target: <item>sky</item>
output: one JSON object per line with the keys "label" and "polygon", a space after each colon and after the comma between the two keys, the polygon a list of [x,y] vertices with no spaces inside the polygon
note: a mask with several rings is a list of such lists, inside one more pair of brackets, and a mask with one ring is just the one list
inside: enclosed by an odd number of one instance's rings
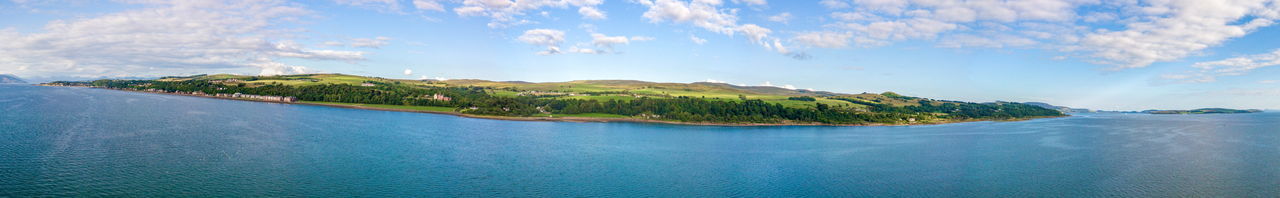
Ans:
{"label": "sky", "polygon": [[406,79],[474,79],[549,82],[595,79],[623,79],[662,82],[709,82],[855,93],[891,91],[906,95],[948,100],[1038,102],[1081,108],[1113,110],[1178,109],[1210,107],[1280,109],[1280,66],[1280,38],[1280,0],[826,0],[804,1],[758,0],[335,0],[331,1],[235,0],[158,1],[154,0],[0,0],[0,72],[32,79],[132,78],[221,73],[272,75],[306,73],[338,73]]}

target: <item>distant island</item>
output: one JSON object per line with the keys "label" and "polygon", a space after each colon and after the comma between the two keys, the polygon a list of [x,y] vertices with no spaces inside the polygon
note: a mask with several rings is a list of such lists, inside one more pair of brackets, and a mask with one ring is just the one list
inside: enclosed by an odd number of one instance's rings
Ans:
{"label": "distant island", "polygon": [[28,82],[27,82],[22,79],[10,74],[0,74],[0,84],[28,84]]}
{"label": "distant island", "polygon": [[233,99],[382,110],[439,113],[482,118],[518,120],[599,121],[622,121],[709,125],[901,125],[932,124],[973,121],[1002,121],[1065,116],[1062,112],[1033,105],[1009,102],[978,103],[930,99],[900,95],[893,92],[850,94],[761,86],[742,86],[708,82],[686,83],[662,83],[626,80],[587,80],[564,82],[536,83],[513,81],[506,82],[464,79],[456,80],[405,80],[337,74],[315,74],[272,76],[249,76],[220,74],[167,77],[151,80],[58,81],[40,84],[46,86],[76,86]]}
{"label": "distant island", "polygon": [[1156,114],[1225,114],[1248,113],[1255,113],[1262,112],[1262,110],[1254,109],[1244,110],[1221,108],[1200,108],[1202,109],[1186,110],[1150,110],[1142,111],[1143,113]]}

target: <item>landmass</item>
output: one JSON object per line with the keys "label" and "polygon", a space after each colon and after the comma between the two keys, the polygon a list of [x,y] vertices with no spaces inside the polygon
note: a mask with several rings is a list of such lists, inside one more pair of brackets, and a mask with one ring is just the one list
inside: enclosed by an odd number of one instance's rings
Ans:
{"label": "landmass", "polygon": [[1008,121],[1065,116],[1062,112],[1033,105],[1011,102],[979,103],[931,99],[899,95],[892,92],[851,94],[762,86],[741,86],[722,83],[663,83],[627,80],[591,80],[539,83],[466,79],[450,80],[407,80],[337,74],[316,74],[269,76],[251,76],[219,74],[168,77],[152,80],[122,80],[58,81],[41,84],[47,86],[76,86],[232,99],[382,110],[440,113],[471,117],[516,120],[595,121],[616,121],[711,125],[908,125],[979,121]]}
{"label": "landmass", "polygon": [[0,84],[28,84],[28,82],[27,82],[22,79],[10,74],[0,74]]}
{"label": "landmass", "polygon": [[1262,112],[1262,110],[1254,109],[1243,110],[1222,108],[1200,108],[1202,109],[1184,110],[1149,110],[1143,111],[1144,113],[1155,114],[1225,114],[1248,113],[1255,113]]}
{"label": "landmass", "polygon": [[1058,106],[1047,104],[1049,103],[1037,102],[1025,102],[1024,104],[1032,105],[1050,109],[1054,109],[1064,113],[1085,113],[1096,112],[1094,111],[1089,109],[1081,108],[1074,108],[1062,106]]}

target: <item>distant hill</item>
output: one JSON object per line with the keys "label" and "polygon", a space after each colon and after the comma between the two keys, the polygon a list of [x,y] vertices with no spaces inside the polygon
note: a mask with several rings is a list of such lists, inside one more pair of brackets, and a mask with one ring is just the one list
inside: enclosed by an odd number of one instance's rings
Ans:
{"label": "distant hill", "polygon": [[1065,113],[1086,113],[1091,112],[1093,111],[1089,109],[1077,108],[1073,108],[1062,106],[1056,106],[1041,102],[1026,102],[1022,104],[1024,104],[1042,107],[1043,108],[1053,109],[1058,110]]}
{"label": "distant hill", "polygon": [[28,82],[16,76],[8,74],[0,74],[0,84],[28,84]]}
{"label": "distant hill", "polygon": [[1221,108],[1200,108],[1202,109],[1186,110],[1149,110],[1143,111],[1144,113],[1155,114],[1224,114],[1247,113],[1255,113],[1262,112],[1262,110],[1254,109],[1244,110]]}

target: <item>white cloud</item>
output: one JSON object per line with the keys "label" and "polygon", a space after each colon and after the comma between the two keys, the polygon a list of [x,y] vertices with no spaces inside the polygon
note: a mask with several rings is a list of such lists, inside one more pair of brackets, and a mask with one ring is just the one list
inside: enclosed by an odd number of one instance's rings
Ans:
{"label": "white cloud", "polygon": [[[644,13],[643,17],[654,23],[664,22],[685,23],[716,33],[732,36],[736,33],[743,34],[753,43],[782,54],[794,57],[800,57],[787,51],[779,39],[771,39],[772,30],[755,24],[737,24],[737,9],[722,9],[718,7],[724,3],[719,0],[694,0],[689,2],[677,0],[635,0],[639,4],[647,6],[649,10]],[[695,43],[699,43],[699,39],[693,39]]]}
{"label": "white cloud", "polygon": [[1203,50],[1271,25],[1280,17],[1280,3],[1273,0],[1205,1],[1141,1],[1050,0],[1002,1],[970,0],[944,1],[921,0],[826,0],[819,3],[829,8],[841,10],[829,14],[836,22],[826,25],[827,31],[837,30],[853,34],[852,41],[862,46],[886,45],[905,40],[937,40],[940,47],[1032,47],[1058,51],[1096,63],[1114,65],[1118,68],[1139,68],[1158,62],[1167,62],[1198,54]]}
{"label": "white cloud", "polygon": [[309,11],[280,1],[185,1],[141,2],[139,8],[113,13],[70,20],[49,21],[40,32],[20,33],[10,30],[0,30],[0,52],[1,70],[16,70],[10,68],[27,68],[21,73],[39,75],[49,74],[91,76],[132,76],[163,75],[195,71],[240,73],[247,68],[258,68],[261,75],[270,75],[307,72],[305,67],[275,62],[282,58],[351,61],[364,60],[364,52],[307,49],[291,41],[278,39],[291,35],[292,31],[273,29],[281,22],[296,21],[298,17],[307,15]]}
{"label": "white cloud", "polygon": [[782,86],[775,85],[768,81],[766,81],[760,85],[759,86],[775,87],[780,88],[795,90],[797,89],[795,86],[787,84],[788,85],[780,85]]}
{"label": "white cloud", "polygon": [[765,28],[759,26],[754,24],[745,24],[737,28],[737,31],[742,32],[748,39],[754,43],[761,43],[768,37],[772,30]]}
{"label": "white cloud", "polygon": [[[400,12],[401,8],[398,0],[334,0],[334,2],[342,5],[346,5],[372,9],[383,12]],[[416,7],[419,2],[416,1],[414,3]]]}
{"label": "white cloud", "polygon": [[374,38],[357,38],[352,40],[350,44],[353,47],[376,48],[379,48],[388,44],[388,41],[392,39],[385,37],[380,37],[382,36]]}
{"label": "white cloud", "polygon": [[622,45],[629,44],[629,39],[624,36],[609,36],[602,34],[596,33],[591,34],[592,38],[592,44],[596,46],[602,47],[611,48],[615,45]]}
{"label": "white cloud", "polygon": [[1192,67],[1200,70],[1185,74],[1173,74],[1162,76],[1167,79],[1179,80],[1185,82],[1215,82],[1217,77],[1243,75],[1260,68],[1269,67],[1280,65],[1280,48],[1269,53],[1241,56],[1220,60],[1194,63]]}
{"label": "white cloud", "polygon": [[516,39],[520,41],[528,44],[548,47],[547,50],[539,52],[538,54],[543,55],[559,54],[560,52],[559,45],[564,42],[564,32],[559,30],[547,29],[532,29],[524,32],[525,33]]}
{"label": "white cloud", "polygon": [[767,20],[774,22],[785,24],[789,23],[789,21],[793,18],[795,18],[788,12],[784,12],[779,14],[767,17]]}
{"label": "white cloud", "polygon": [[[629,38],[625,36],[610,36],[599,33],[591,33],[592,40],[590,46],[572,46],[568,51],[572,53],[591,54],[606,54],[617,53],[614,46],[630,44],[633,41],[650,41],[655,39],[651,37],[635,36]],[[586,44],[578,44],[582,45]]]}
{"label": "white cloud", "polygon": [[851,6],[844,0],[823,0],[818,3],[825,7],[829,9],[839,9],[850,8]]}
{"label": "white cloud", "polygon": [[629,38],[632,41],[638,41],[636,42],[643,41],[652,41],[657,39],[653,37],[643,36],[633,36]]}
{"label": "white cloud", "polygon": [[767,5],[767,1],[765,0],[734,0],[735,3],[740,3],[749,5],[754,6],[762,6]]}
{"label": "white cloud", "polygon": [[[1226,2],[1212,1],[1167,1],[1147,2],[1146,6],[1136,7],[1144,12],[1146,20],[1142,20],[1125,24],[1127,29],[1120,31],[1101,30],[1085,35],[1079,44],[1070,50],[1087,52],[1100,63],[1112,64],[1122,68],[1133,68],[1144,67],[1155,62],[1173,61],[1196,53],[1205,48],[1216,46],[1229,39],[1240,37],[1260,28],[1272,25],[1280,16],[1274,13],[1278,11],[1277,3],[1260,0]],[[1247,18],[1250,21],[1240,21]]]}
{"label": "white cloud", "polygon": [[413,75],[413,71],[410,69],[405,69],[403,73],[405,73],[403,74],[409,76]]}
{"label": "white cloud", "polygon": [[722,83],[727,84],[727,82],[723,81],[716,80],[712,79],[707,79],[704,81],[701,82],[716,83]]}
{"label": "white cloud", "polygon": [[1271,84],[1280,83],[1280,80],[1261,80],[1257,82],[1261,84]]}
{"label": "white cloud", "polygon": [[864,12],[834,12],[829,15],[833,18],[842,21],[865,21],[878,20],[882,20],[882,18],[878,16]]}
{"label": "white cloud", "polygon": [[643,17],[655,23],[668,21],[676,23],[688,23],[701,28],[714,32],[729,35],[733,34],[737,25],[736,9],[720,9],[716,7],[723,3],[719,1],[696,0],[691,2],[687,2],[678,0],[638,0],[639,3],[649,7],[649,10],[642,14]]}
{"label": "white cloud", "polygon": [[814,47],[827,48],[844,48],[849,46],[850,39],[853,35],[852,33],[844,32],[845,33],[826,31],[820,32],[806,32],[798,33],[792,40],[799,43]]}
{"label": "white cloud", "polygon": [[704,44],[708,42],[708,40],[701,38],[698,37],[694,35],[690,35],[690,40],[696,44],[700,45]]}
{"label": "white cloud", "polygon": [[[461,6],[454,8],[454,12],[461,16],[486,16],[492,19],[488,26],[494,28],[505,27],[523,24],[528,24],[534,22],[520,18],[527,12],[541,9],[545,7],[560,8],[579,7],[579,12],[586,18],[591,18],[598,17],[602,20],[605,16],[603,12],[594,7],[604,3],[603,0],[519,0],[515,1],[507,0],[463,0]],[[590,11],[596,11],[599,13],[593,13]],[[586,7],[590,7],[587,9],[581,9]]]}
{"label": "white cloud", "polygon": [[[961,28],[958,25],[927,18],[912,18],[903,20],[883,21],[873,22],[864,24],[858,23],[847,23],[841,24],[841,28],[859,33],[859,37],[865,40],[881,42],[894,41],[912,39],[934,39],[940,34],[944,32],[955,30]],[[866,44],[875,43],[876,42],[870,42]]]}
{"label": "white cloud", "polygon": [[321,45],[333,47],[338,47],[345,46],[346,44],[342,42],[336,41],[326,41],[322,43],[321,44]]}
{"label": "white cloud", "polygon": [[582,48],[575,46],[571,46],[568,52],[572,53],[587,54],[604,54],[608,53],[608,52],[591,48]]}
{"label": "white cloud", "polygon": [[594,7],[580,7],[578,11],[580,15],[587,19],[595,19],[599,20],[606,19],[607,17],[605,13]]}
{"label": "white cloud", "polygon": [[940,47],[952,48],[975,47],[997,48],[1008,47],[1017,47],[1030,46],[1038,43],[1037,41],[1022,37],[1004,34],[1000,34],[989,36],[980,36],[968,34],[957,34],[944,39],[937,45]]}
{"label": "white cloud", "polygon": [[420,10],[437,11],[443,12],[444,10],[444,6],[435,0],[413,0],[412,4],[413,2],[414,7]]}

